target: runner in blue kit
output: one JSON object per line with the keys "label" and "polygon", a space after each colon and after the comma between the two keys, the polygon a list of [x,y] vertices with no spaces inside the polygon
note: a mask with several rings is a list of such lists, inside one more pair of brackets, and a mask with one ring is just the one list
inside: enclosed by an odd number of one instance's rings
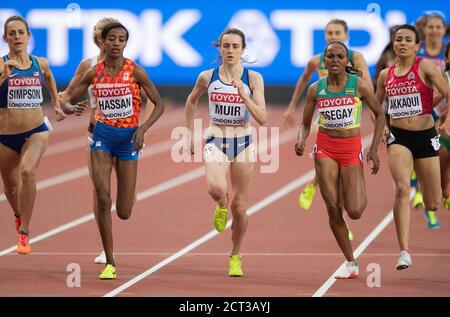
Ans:
{"label": "runner in blue kit", "polygon": [[57,120],[63,120],[65,116],[60,107],[57,95],[56,84],[48,63],[45,58],[30,55],[27,51],[27,45],[31,35],[26,20],[19,16],[12,16],[7,19],[4,25],[4,32],[3,39],[7,42],[9,49],[8,54],[0,58],[0,167],[6,195],[15,215],[16,228],[19,234],[17,250],[18,254],[27,254],[31,252],[28,235],[36,194],[36,185],[35,174],[41,158],[47,148],[50,124],[43,114],[41,106],[43,102],[42,86],[45,85],[50,93]]}
{"label": "runner in blue kit", "polygon": [[[417,55],[429,61],[436,66],[442,74],[445,70],[446,63],[444,49],[445,51],[445,45],[443,41],[446,29],[446,25],[443,17],[436,13],[424,15],[423,24],[423,40]],[[437,217],[432,211],[425,209],[424,213],[429,229],[435,229],[440,228],[440,223]],[[446,111],[446,104],[445,100],[441,100],[435,107],[432,114],[437,128],[440,124],[440,118],[439,114],[444,111]],[[413,200],[413,205],[418,207],[420,206],[424,207],[421,184],[420,180],[416,179],[416,186],[417,190]]]}
{"label": "runner in blue kit", "polygon": [[[245,36],[242,31],[234,28],[229,28],[222,33],[217,43],[220,54],[221,65],[217,68],[204,71],[200,74],[195,85],[186,102],[186,127],[193,133],[193,122],[198,101],[204,93],[208,92],[210,124],[208,128],[208,136],[204,150],[204,154],[208,192],[217,204],[214,215],[214,223],[217,231],[221,232],[226,228],[228,208],[231,208],[233,218],[232,231],[232,241],[233,245],[229,261],[229,276],[243,276],[240,253],[241,247],[247,227],[248,219],[246,211],[255,156],[252,140],[252,130],[249,122],[251,115],[261,126],[266,120],[266,115],[263,79],[261,75],[242,66],[241,61],[246,45]],[[233,195],[230,206],[229,202],[227,174],[230,173]],[[189,151],[194,154],[193,141],[188,141]]]}

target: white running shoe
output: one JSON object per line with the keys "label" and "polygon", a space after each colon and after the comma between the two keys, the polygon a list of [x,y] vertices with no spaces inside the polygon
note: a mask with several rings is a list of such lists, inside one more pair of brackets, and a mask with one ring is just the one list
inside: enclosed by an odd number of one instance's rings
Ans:
{"label": "white running shoe", "polygon": [[357,262],[355,261],[356,262],[345,261],[345,265],[343,269],[335,276],[335,279],[350,279],[358,277],[359,273],[359,267]]}
{"label": "white running shoe", "polygon": [[400,256],[397,262],[396,266],[397,270],[401,270],[406,269],[413,264],[410,256],[407,251],[401,251],[400,254]]}
{"label": "white running shoe", "polygon": [[106,262],[106,256],[105,251],[103,251],[95,258],[94,262],[97,264],[106,264],[107,260]]}

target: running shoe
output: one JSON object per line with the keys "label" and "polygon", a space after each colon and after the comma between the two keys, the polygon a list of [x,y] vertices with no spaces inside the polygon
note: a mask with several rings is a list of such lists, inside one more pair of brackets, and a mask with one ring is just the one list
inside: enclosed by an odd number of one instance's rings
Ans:
{"label": "running shoe", "polygon": [[18,254],[23,254],[25,255],[30,253],[31,251],[31,247],[29,243],[28,235],[29,234],[23,231],[20,231],[19,236],[17,248],[17,250],[16,250]]}
{"label": "running shoe", "polygon": [[222,232],[225,228],[227,224],[227,219],[228,207],[227,209],[228,203],[228,193],[227,195],[227,206],[222,207],[218,204],[217,203],[216,208],[214,214],[214,224],[215,228],[218,232]]}
{"label": "running shoe", "polygon": [[348,279],[357,278],[359,274],[359,267],[357,262],[355,261],[345,261],[345,265],[343,269],[335,276],[335,279]]}
{"label": "running shoe", "polygon": [[99,278],[103,280],[108,280],[115,279],[117,278],[117,274],[116,269],[112,264],[107,264],[101,273],[100,272]]}
{"label": "running shoe", "polygon": [[443,204],[445,208],[449,211],[450,211],[450,196],[446,197],[448,198],[443,198]]}
{"label": "running shoe", "polygon": [[436,215],[435,216],[435,212],[431,211],[425,210],[424,214],[425,218],[427,221],[428,227],[431,229],[439,229],[440,227],[440,223]]}
{"label": "running shoe", "polygon": [[241,259],[240,255],[232,255],[230,256],[229,265],[229,276],[232,277],[242,277],[243,275],[241,260]]}
{"label": "running shoe", "polygon": [[95,261],[94,259],[95,264],[106,264],[107,260],[106,261],[106,256],[105,251],[102,251],[95,259]]}
{"label": "running shoe", "polygon": [[298,200],[299,204],[300,207],[306,211],[311,207],[317,188],[315,184],[313,183],[309,183],[304,189],[299,196]]}
{"label": "running shoe", "polygon": [[19,215],[20,216],[15,215],[15,225],[17,233],[19,233],[21,224],[21,216]]}
{"label": "running shoe", "polygon": [[401,251],[400,254],[400,256],[397,262],[396,266],[397,270],[401,270],[406,269],[413,264],[410,256],[407,251]]}
{"label": "running shoe", "polygon": [[417,191],[414,196],[413,201],[413,207],[417,209],[418,208],[423,208],[425,207],[422,194],[420,194],[422,193]]}

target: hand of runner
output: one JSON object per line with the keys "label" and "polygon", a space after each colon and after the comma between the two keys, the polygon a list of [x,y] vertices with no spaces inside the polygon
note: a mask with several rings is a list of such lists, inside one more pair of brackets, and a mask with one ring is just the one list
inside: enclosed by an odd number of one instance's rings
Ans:
{"label": "hand of runner", "polygon": [[305,148],[305,141],[300,140],[296,142],[295,147],[295,151],[298,156],[303,156]]}
{"label": "hand of runner", "polygon": [[380,160],[378,156],[377,150],[373,149],[375,150],[370,149],[367,155],[367,162],[372,161],[373,165],[371,168],[371,171],[373,175],[377,174],[380,168]]}
{"label": "hand of runner", "polygon": [[144,141],[144,129],[141,128],[143,127],[139,127],[135,132],[133,136],[133,151],[139,152],[143,147]]}

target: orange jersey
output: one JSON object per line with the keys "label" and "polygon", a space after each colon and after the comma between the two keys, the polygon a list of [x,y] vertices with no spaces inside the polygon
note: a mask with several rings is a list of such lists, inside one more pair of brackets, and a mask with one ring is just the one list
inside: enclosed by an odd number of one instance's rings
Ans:
{"label": "orange jersey", "polygon": [[129,59],[125,59],[124,65],[116,77],[111,77],[106,73],[104,61],[97,63],[94,76],[92,82],[92,88],[96,101],[96,105],[95,120],[110,126],[121,128],[134,128],[138,126],[139,114],[142,106],[140,86],[135,80],[134,75],[135,62]]}

